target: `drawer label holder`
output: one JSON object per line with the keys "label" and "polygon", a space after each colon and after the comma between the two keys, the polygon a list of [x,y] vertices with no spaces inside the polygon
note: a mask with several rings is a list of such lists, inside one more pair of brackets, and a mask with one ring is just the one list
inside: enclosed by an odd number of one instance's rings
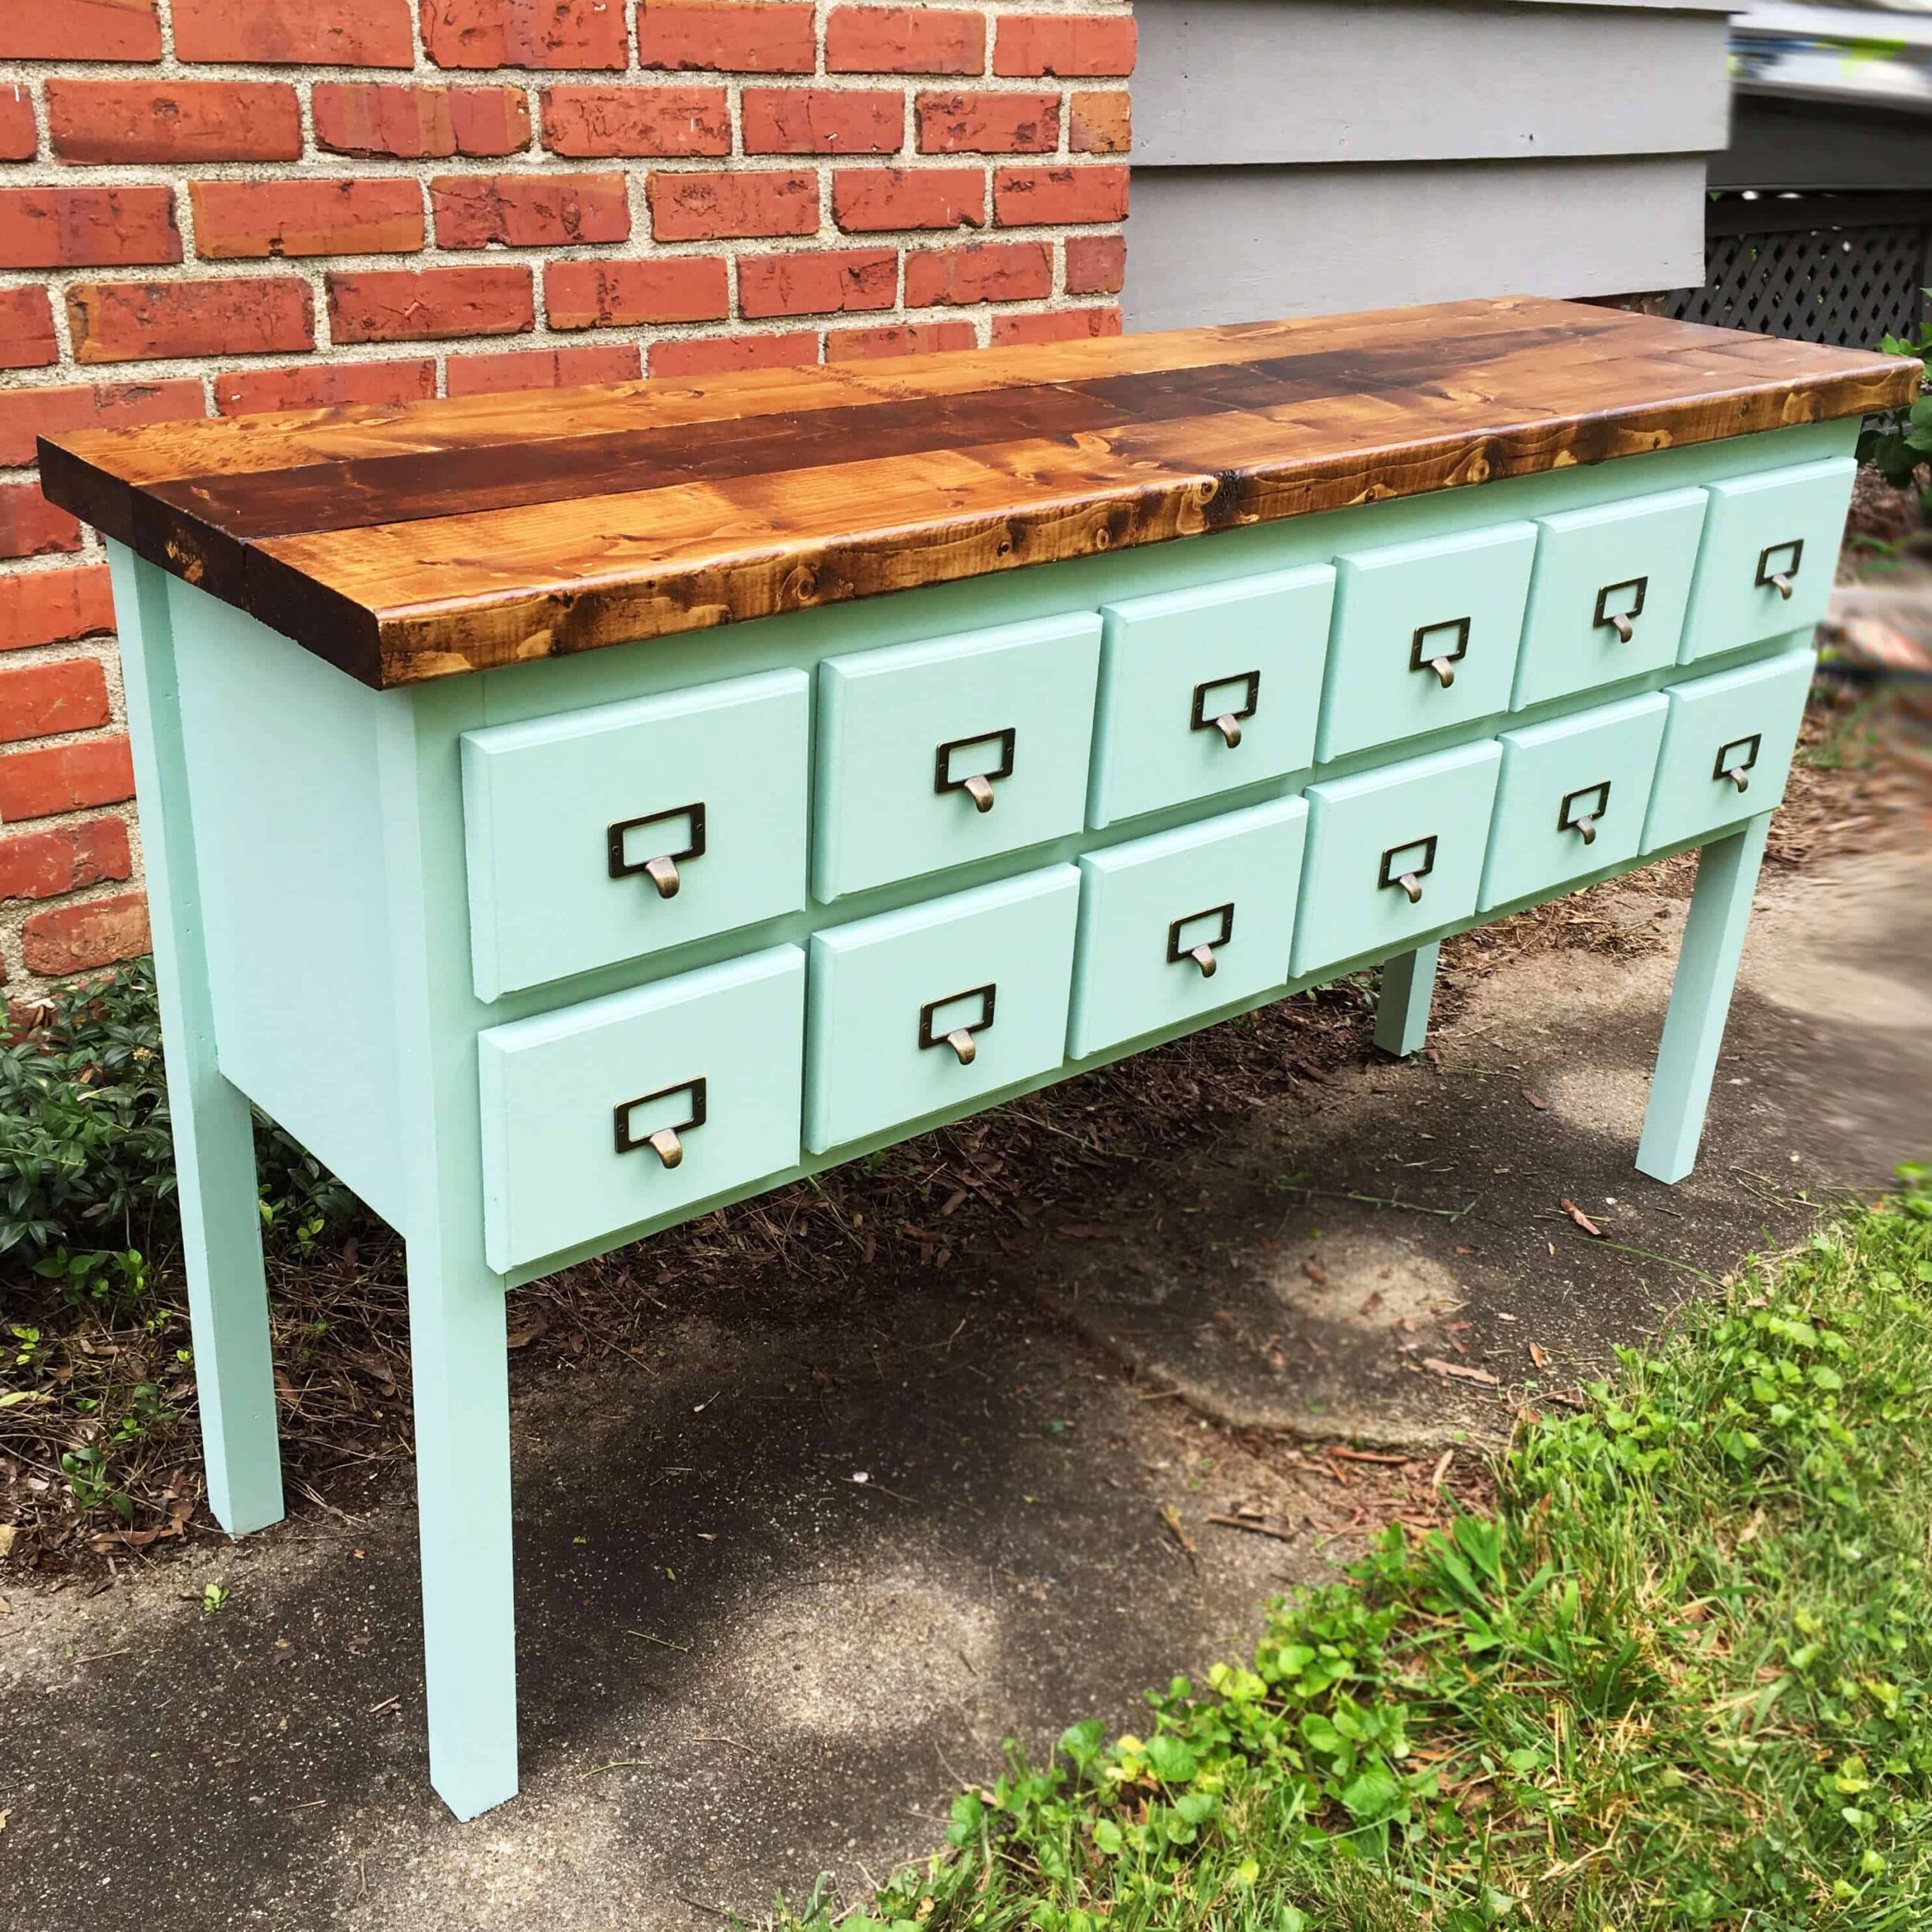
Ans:
{"label": "drawer label holder", "polygon": [[[657,1154],[666,1170],[674,1169],[681,1164],[684,1153],[681,1137],[705,1124],[708,1110],[706,1079],[700,1077],[618,1103],[614,1109],[615,1151],[619,1156],[647,1147]],[[632,1137],[631,1118],[636,1109],[684,1092],[690,1094],[688,1117],[675,1126],[658,1128],[641,1137]]]}
{"label": "drawer label holder", "polygon": [[[683,883],[678,866],[703,855],[706,847],[706,806],[702,801],[611,824],[606,831],[609,875],[616,880],[641,873],[647,875],[661,899],[675,897]],[[638,828],[680,819],[688,821],[688,839],[683,848],[634,862],[626,860],[627,835]]]}
{"label": "drawer label holder", "polygon": [[[1166,958],[1171,964],[1190,961],[1198,967],[1203,978],[1212,978],[1218,968],[1217,950],[1229,946],[1233,935],[1235,906],[1231,901],[1174,920],[1169,928]],[[1183,943],[1186,931],[1211,918],[1219,921],[1214,937],[1187,945]]]}
{"label": "drawer label holder", "polygon": [[[995,799],[992,784],[1012,774],[1015,768],[1017,729],[1010,726],[1001,731],[977,734],[941,743],[937,747],[935,758],[935,792],[941,795],[950,791],[964,791],[971,798],[977,811],[983,814],[992,811]],[[997,743],[1001,749],[998,764],[989,771],[955,778],[951,772],[952,755],[964,748]]]}
{"label": "drawer label holder", "polygon": [[[1433,672],[1444,690],[1454,684],[1454,665],[1468,655],[1472,619],[1466,616],[1418,626],[1413,634],[1410,667],[1412,671]],[[1444,632],[1453,632],[1457,635],[1453,647],[1445,651],[1433,641]]]}
{"label": "drawer label holder", "polygon": [[[919,1008],[918,1048],[922,1051],[943,1045],[951,1048],[961,1066],[971,1065],[977,1057],[977,1044],[973,1036],[990,1028],[994,1022],[997,983],[990,983],[929,1001]],[[980,1001],[980,1017],[968,1023],[952,1026],[943,1035],[936,1032],[935,1023],[942,1011],[974,998]]]}
{"label": "drawer label holder", "polygon": [[[1633,638],[1635,621],[1644,611],[1649,580],[1647,575],[1603,586],[1597,594],[1592,627],[1614,629],[1621,642],[1629,644]],[[1614,611],[1609,608],[1609,600],[1621,591],[1631,592],[1630,601],[1623,608]]]}
{"label": "drawer label holder", "polygon": [[1435,869],[1438,841],[1437,835],[1430,835],[1421,840],[1408,841],[1386,849],[1382,855],[1378,880],[1378,888],[1398,888],[1404,891],[1411,906],[1420,902],[1423,894],[1421,881]]}
{"label": "drawer label holder", "polygon": [[[1776,588],[1783,600],[1789,601],[1793,595],[1793,580],[1799,572],[1805,543],[1802,538],[1768,546],[1761,552],[1753,586]],[[1773,569],[1774,559],[1780,563],[1780,568]],[[1786,553],[1789,553],[1789,561],[1782,561]]]}
{"label": "drawer label holder", "polygon": [[[1253,716],[1257,710],[1260,672],[1258,669],[1223,678],[1205,681],[1194,688],[1190,716],[1190,731],[1211,729],[1218,732],[1230,750],[1240,746],[1242,737],[1239,721]],[[1206,708],[1210,694],[1220,693],[1237,684],[1245,686],[1244,700],[1238,706],[1223,709],[1211,715]]]}
{"label": "drawer label holder", "polygon": [[1607,813],[1611,792],[1611,781],[1606,780],[1568,792],[1562,799],[1558,822],[1558,831],[1577,831],[1586,846],[1595,843],[1598,824]]}

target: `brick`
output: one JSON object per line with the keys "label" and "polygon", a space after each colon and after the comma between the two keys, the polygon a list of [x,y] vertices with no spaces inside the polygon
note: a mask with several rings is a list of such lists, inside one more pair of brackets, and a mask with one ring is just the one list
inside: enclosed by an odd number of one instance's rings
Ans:
{"label": "brick", "polygon": [[413,178],[196,181],[189,184],[197,255],[217,260],[273,257],[295,257],[332,254],[412,252],[424,247],[425,230],[420,186]]}
{"label": "brick", "polygon": [[100,900],[54,907],[29,915],[21,928],[23,959],[29,971],[46,977],[57,977],[139,957],[151,949],[152,940],[146,896],[137,891]]}
{"label": "brick", "polygon": [[624,0],[422,0],[421,20],[424,47],[432,60],[443,68],[492,69],[506,66],[538,69],[624,69],[629,61]]}
{"label": "brick", "polygon": [[25,466],[35,460],[35,437],[96,427],[128,427],[147,423],[198,418],[205,414],[200,381],[186,378],[162,382],[16,388],[0,391],[0,466]]}
{"label": "brick", "polygon": [[738,264],[739,312],[747,319],[893,308],[898,300],[898,251],[890,248],[837,251],[812,251],[743,257]]}
{"label": "brick", "polygon": [[63,161],[82,164],[294,159],[303,152],[300,103],[294,86],[281,82],[131,81],[51,78],[45,85],[52,152]]}
{"label": "brick", "polygon": [[972,323],[963,321],[828,331],[825,340],[825,359],[829,363],[977,347],[977,335]]}
{"label": "brick", "polygon": [[1060,100],[1057,94],[955,92],[920,94],[916,105],[918,151],[927,153],[959,152],[1051,153],[1059,146]]}
{"label": "brick", "polygon": [[527,333],[534,326],[534,290],[528,269],[521,266],[451,266],[417,270],[331,272],[328,279],[332,339],[337,343],[433,340],[478,334]]}
{"label": "brick", "polygon": [[351,404],[393,405],[434,397],[436,389],[435,362],[429,359],[401,358],[377,361],[313,363],[261,370],[229,370],[217,375],[214,384],[216,410],[223,416],[272,411],[295,410]]}
{"label": "brick", "polygon": [[159,60],[163,48],[155,0],[31,0],[31,4],[15,4],[0,12],[0,58],[146,61]]}
{"label": "brick", "polygon": [[1124,15],[1004,15],[998,23],[992,70],[997,76],[1055,75],[1063,77],[1124,76],[1133,72],[1136,53],[1136,27],[1132,17]]}
{"label": "brick", "polygon": [[17,82],[0,87],[0,160],[23,160],[33,158],[38,152],[38,134],[32,95],[26,88]]}
{"label": "brick", "polygon": [[57,360],[57,351],[48,291],[38,287],[0,290],[0,368],[16,368],[48,365]]}
{"label": "brick", "polygon": [[1074,152],[1125,153],[1131,148],[1131,96],[1123,90],[1102,91],[1076,91],[1069,97],[1069,146]]}
{"label": "brick", "polygon": [[0,651],[71,641],[114,629],[114,617],[109,571],[106,565],[90,565],[0,576]]}
{"label": "brick", "polygon": [[132,867],[128,825],[121,817],[109,816],[0,838],[0,898],[12,900],[54,898],[108,881],[125,880],[131,876]]}
{"label": "brick", "polygon": [[774,0],[717,0],[712,4],[691,4],[689,0],[641,0],[637,17],[639,64],[645,67],[728,72],[812,73],[817,66],[813,6],[780,4]]}
{"label": "brick", "polygon": [[933,74],[980,74],[985,70],[986,21],[980,13],[916,8],[844,6],[834,8],[829,17],[826,38],[826,69],[829,72],[883,72]]}
{"label": "brick", "polygon": [[992,321],[992,340],[995,346],[1028,344],[1119,335],[1122,331],[1119,310],[1109,307],[994,316]]}
{"label": "brick", "polygon": [[740,114],[744,151],[749,154],[857,154],[897,152],[903,144],[904,96],[892,91],[798,88],[746,88],[741,95]]}
{"label": "brick", "polygon": [[669,86],[559,86],[544,90],[541,118],[543,146],[552,152],[571,158],[720,156],[731,152],[731,125],[728,96],[722,88]]}
{"label": "brick", "polygon": [[986,217],[986,183],[983,171],[977,169],[904,168],[837,170],[834,176],[832,204],[835,223],[847,232],[983,226]]}
{"label": "brick", "polygon": [[707,337],[660,341],[649,350],[651,376],[697,376],[743,370],[815,363],[818,358],[818,337],[815,332]]}
{"label": "brick", "polygon": [[75,358],[83,364],[158,358],[272,353],[307,350],[315,346],[314,320],[309,285],[293,276],[254,276],[173,283],[88,283],[69,285],[65,292]]}
{"label": "brick", "polygon": [[450,355],[447,363],[446,393],[451,396],[497,393],[536,389],[556,389],[585,384],[620,383],[638,379],[641,371],[641,352],[637,345],[612,343],[548,349]]}
{"label": "brick", "polygon": [[94,729],[109,721],[109,707],[103,666],[97,657],[82,657],[0,670],[0,743]]}
{"label": "brick", "polygon": [[445,158],[458,153],[478,157],[496,157],[522,151],[529,146],[532,126],[528,99],[521,89],[506,87],[418,87],[400,83],[317,82],[312,90],[311,105],[318,146],[349,155],[401,158]]}
{"label": "brick", "polygon": [[414,48],[409,0],[174,0],[175,54],[183,62],[229,62],[408,68],[414,63]]}
{"label": "brick", "polygon": [[124,802],[134,795],[129,742],[124,733],[88,738],[56,746],[41,747],[0,756],[0,820],[11,823],[76,810]]}
{"label": "brick", "polygon": [[444,248],[479,248],[497,243],[514,246],[552,246],[617,242],[628,239],[631,226],[625,178],[621,173],[552,174],[438,176],[429,184],[438,243]]}
{"label": "brick", "polygon": [[72,551],[82,547],[82,526],[70,514],[47,501],[36,482],[24,481],[0,485],[0,558],[20,558]]}
{"label": "brick", "polygon": [[809,171],[652,173],[648,183],[654,233],[660,242],[810,235],[819,226],[819,191],[817,176]]}
{"label": "brick", "polygon": [[730,313],[728,263],[722,257],[676,256],[648,260],[549,263],[545,268],[545,294],[549,325],[558,330],[724,319]]}
{"label": "brick", "polygon": [[142,265],[180,263],[183,257],[171,189],[158,187],[26,188],[0,189],[0,267],[20,268]]}
{"label": "brick", "polygon": [[1065,288],[1069,294],[1117,294],[1123,287],[1126,246],[1124,237],[1116,235],[1070,237],[1065,244],[1066,270]]}
{"label": "brick", "polygon": [[993,174],[995,222],[1001,226],[1112,222],[1124,219],[1128,211],[1129,170],[1123,165],[1093,164],[1083,166],[999,168]]}
{"label": "brick", "polygon": [[1044,298],[1052,291],[1051,251],[1044,242],[983,244],[956,248],[910,252],[906,258],[906,304],[908,309]]}

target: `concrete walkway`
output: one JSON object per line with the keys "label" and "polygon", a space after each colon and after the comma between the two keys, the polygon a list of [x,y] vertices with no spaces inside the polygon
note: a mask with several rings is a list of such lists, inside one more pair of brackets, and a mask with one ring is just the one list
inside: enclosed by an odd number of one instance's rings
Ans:
{"label": "concrete walkway", "polygon": [[[1807,1222],[1801,1188],[1881,1186],[1894,1161],[1932,1148],[1932,861],[1922,850],[1844,859],[1766,886],[1697,1174],[1667,1191],[1630,1169],[1671,952],[1544,952],[1448,989],[1433,1060],[1354,1066],[1235,1121],[1214,1147],[1124,1165],[1083,1211],[1084,1231],[963,1251],[924,1293],[887,1294],[856,1275],[776,1321],[692,1317],[667,1327],[663,1364],[554,1377],[519,1398],[516,1438],[525,1794],[466,1829],[445,1814],[425,1783],[411,1511],[399,1497],[356,1519],[311,1512],[236,1548],[194,1551],[100,1589],[0,1583],[0,1920],[21,1932],[208,1932],[214,1927],[684,1929],[758,1914],[830,1867],[849,1901],[896,1861],[940,1844],[949,1787],[992,1774],[1005,1734],[1040,1741],[1090,1714],[1129,1721],[1138,1689],[1243,1644],[1263,1598],[1337,1553],[1324,1530],[1372,1513],[1381,1471],[1300,1455],[1275,1431],[1439,1447],[1503,1429],[1527,1383],[1566,1382],[1752,1249],[1792,1238]],[[1617,918],[1669,927],[1682,905],[1634,891]],[[1246,1508],[1293,1542],[1210,1524]],[[1607,1232],[1593,1241],[1560,1205],[1568,1198]],[[206,1582],[230,1592],[218,1614],[201,1607]]]}

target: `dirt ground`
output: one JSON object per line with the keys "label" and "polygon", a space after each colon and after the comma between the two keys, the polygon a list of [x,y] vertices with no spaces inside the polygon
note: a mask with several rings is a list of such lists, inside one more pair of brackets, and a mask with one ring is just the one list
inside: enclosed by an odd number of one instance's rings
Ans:
{"label": "dirt ground", "polygon": [[[238,1546],[204,1533],[114,1557],[77,1548],[0,1571],[0,1925],[8,1932],[189,1932],[263,1922],[286,1929],[713,1927],[833,1874],[841,1897],[940,1841],[948,1789],[990,1775],[1007,1735],[1041,1743],[1081,1717],[1130,1720],[1139,1689],[1244,1645],[1269,1593],[1323,1574],[1364,1529],[1483,1496],[1482,1453],[1524,1403],[1552,1400],[1752,1251],[1795,1239],[1829,1190],[1881,1187],[1895,1161],[1932,1151],[1932,829],[1922,793],[1807,766],[1774,846],[1697,1173],[1666,1189],[1630,1168],[1688,872],[1666,867],[1451,948],[1429,1054],[1396,1065],[1367,1049],[1365,1003],[1347,988],[922,1143],[892,1161],[519,1296],[515,1439],[525,1793],[466,1828],[427,1789],[402,1363],[290,1362],[297,1512]],[[340,1261],[374,1306],[392,1291],[379,1257]],[[361,1422],[335,1426],[352,1377]]]}

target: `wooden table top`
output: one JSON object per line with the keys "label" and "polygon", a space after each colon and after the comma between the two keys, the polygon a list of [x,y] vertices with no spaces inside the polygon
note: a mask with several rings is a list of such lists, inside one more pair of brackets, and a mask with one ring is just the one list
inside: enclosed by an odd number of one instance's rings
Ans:
{"label": "wooden table top", "polygon": [[1595,306],[1516,297],[1348,315],[678,380],[273,414],[43,438],[39,454],[46,495],[155,563],[246,611],[372,686],[384,688],[1224,528],[1872,411],[1917,396],[1917,362],[1695,326]]}

